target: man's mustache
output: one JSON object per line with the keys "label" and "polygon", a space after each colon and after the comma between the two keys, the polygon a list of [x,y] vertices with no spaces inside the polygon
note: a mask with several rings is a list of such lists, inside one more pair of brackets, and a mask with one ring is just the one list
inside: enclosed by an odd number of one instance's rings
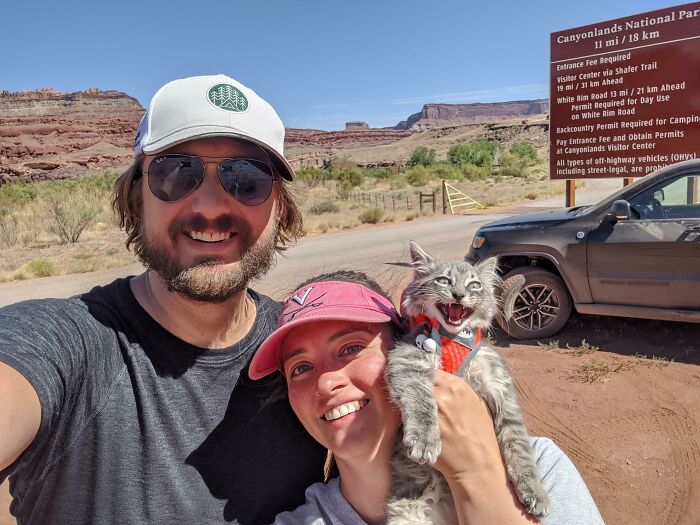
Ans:
{"label": "man's mustache", "polygon": [[250,238],[252,228],[250,224],[242,218],[230,215],[222,215],[212,220],[207,219],[201,215],[193,215],[195,216],[177,219],[171,223],[168,230],[169,236],[174,239],[180,233],[184,231],[194,231],[201,232],[211,230],[218,232],[226,232],[235,231],[241,238],[246,239]]}

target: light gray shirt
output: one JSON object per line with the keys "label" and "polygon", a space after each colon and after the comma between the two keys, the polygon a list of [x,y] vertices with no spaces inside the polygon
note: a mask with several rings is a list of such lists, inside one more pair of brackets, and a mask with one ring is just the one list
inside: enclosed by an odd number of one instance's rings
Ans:
{"label": "light gray shirt", "polygon": [[[543,486],[551,496],[551,509],[549,515],[541,520],[542,525],[594,525],[603,524],[603,520],[581,476],[569,458],[549,438],[532,438],[533,451]],[[334,478],[325,484],[317,483],[309,487],[306,492],[306,502],[295,510],[279,514],[273,524],[278,525],[364,525],[364,521],[344,498],[340,490],[339,478]]]}

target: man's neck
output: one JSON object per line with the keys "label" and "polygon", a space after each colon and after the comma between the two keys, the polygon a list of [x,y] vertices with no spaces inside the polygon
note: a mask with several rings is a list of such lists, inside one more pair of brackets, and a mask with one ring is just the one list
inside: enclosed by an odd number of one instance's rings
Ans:
{"label": "man's neck", "polygon": [[255,304],[244,290],[221,303],[207,303],[194,301],[181,294],[169,291],[158,275],[151,271],[147,271],[131,280],[131,288],[137,301],[151,317],[170,333],[196,347],[214,349],[227,347],[241,340],[251,328],[255,320],[256,314]]}

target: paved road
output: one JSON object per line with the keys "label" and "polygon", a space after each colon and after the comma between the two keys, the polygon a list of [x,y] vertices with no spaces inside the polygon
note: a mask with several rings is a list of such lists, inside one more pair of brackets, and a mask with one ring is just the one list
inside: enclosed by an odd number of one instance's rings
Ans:
{"label": "paved road", "polygon": [[[407,261],[408,245],[411,239],[418,241],[426,250],[439,257],[446,259],[461,259],[466,252],[473,235],[479,225],[508,214],[479,214],[475,215],[449,216],[371,227],[352,231],[321,235],[305,239],[278,259],[277,266],[260,282],[253,285],[255,289],[280,299],[297,284],[308,277],[343,268],[365,271],[389,288],[398,287],[409,275],[408,270],[387,265],[386,262]],[[68,297],[88,290],[95,286],[108,283],[119,277],[140,273],[143,269],[139,263],[124,267],[85,274],[71,275],[0,284],[0,306],[28,299],[51,297]]]}

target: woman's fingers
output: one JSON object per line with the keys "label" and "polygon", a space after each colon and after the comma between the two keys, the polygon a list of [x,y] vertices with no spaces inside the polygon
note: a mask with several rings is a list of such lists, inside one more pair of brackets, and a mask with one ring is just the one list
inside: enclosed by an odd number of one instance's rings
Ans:
{"label": "woman's fingers", "polygon": [[435,467],[447,477],[456,476],[475,475],[503,468],[502,462],[495,436],[491,415],[485,403],[463,379],[438,369],[435,374],[434,391],[438,409],[439,423],[442,445],[442,452]]}

